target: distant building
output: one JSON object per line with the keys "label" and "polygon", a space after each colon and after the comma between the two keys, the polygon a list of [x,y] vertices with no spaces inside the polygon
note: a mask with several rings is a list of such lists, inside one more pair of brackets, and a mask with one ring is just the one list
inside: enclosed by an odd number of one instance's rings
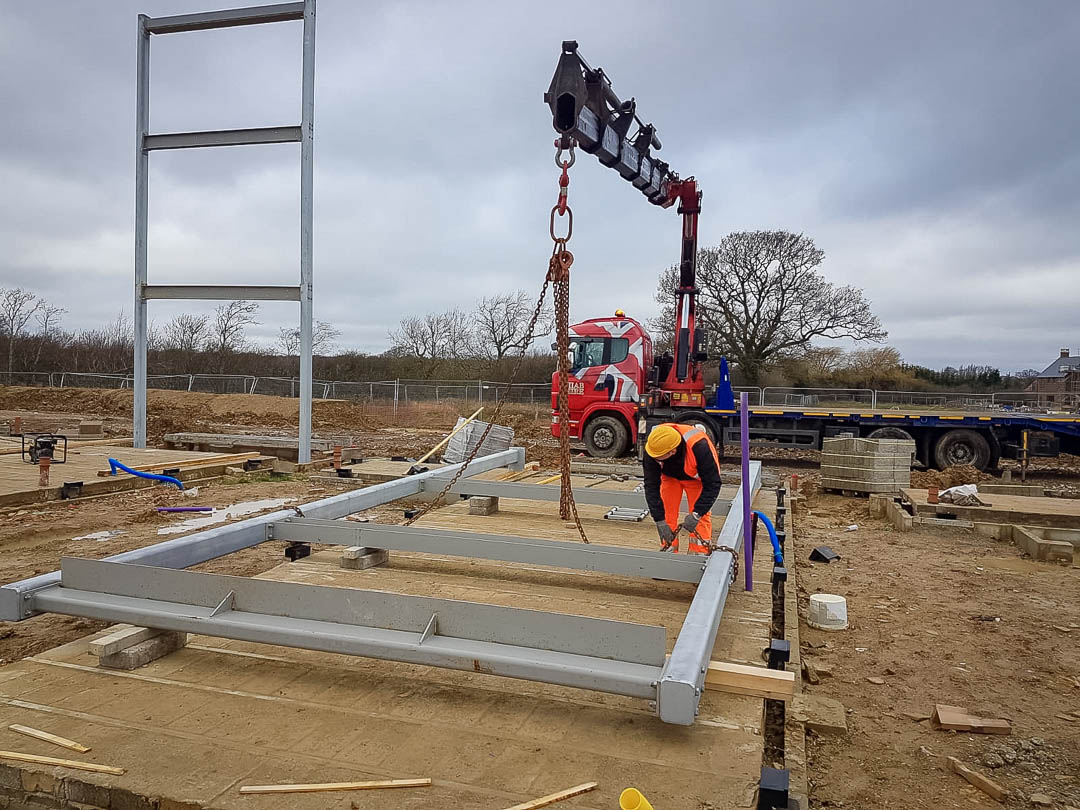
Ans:
{"label": "distant building", "polygon": [[1025,391],[1040,394],[1049,403],[1069,404],[1080,397],[1080,357],[1071,357],[1069,348],[1062,348],[1058,358],[1032,380]]}

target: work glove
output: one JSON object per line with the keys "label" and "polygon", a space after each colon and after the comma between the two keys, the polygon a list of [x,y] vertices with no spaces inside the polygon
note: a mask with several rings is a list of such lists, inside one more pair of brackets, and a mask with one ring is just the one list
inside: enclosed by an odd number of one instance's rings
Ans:
{"label": "work glove", "polygon": [[665,521],[656,521],[656,524],[658,535],[663,545],[667,546],[673,542],[675,538],[675,533]]}
{"label": "work glove", "polygon": [[682,523],[682,527],[691,533],[695,533],[700,520],[702,517],[695,512],[691,512],[687,514]]}

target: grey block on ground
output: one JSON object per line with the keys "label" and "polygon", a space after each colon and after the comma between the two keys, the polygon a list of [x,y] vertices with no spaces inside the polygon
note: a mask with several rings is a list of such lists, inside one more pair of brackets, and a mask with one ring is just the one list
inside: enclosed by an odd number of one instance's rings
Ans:
{"label": "grey block on ground", "polygon": [[163,632],[158,635],[112,654],[101,656],[99,662],[100,667],[124,670],[131,670],[136,669],[186,646],[188,637],[186,633],[178,632]]}
{"label": "grey block on ground", "polygon": [[499,498],[495,496],[473,496],[468,499],[469,506],[468,511],[470,515],[490,515],[499,511]]}
{"label": "grey block on ground", "polygon": [[388,550],[361,546],[354,546],[343,549],[339,567],[346,569],[362,570],[384,564],[388,561]]}

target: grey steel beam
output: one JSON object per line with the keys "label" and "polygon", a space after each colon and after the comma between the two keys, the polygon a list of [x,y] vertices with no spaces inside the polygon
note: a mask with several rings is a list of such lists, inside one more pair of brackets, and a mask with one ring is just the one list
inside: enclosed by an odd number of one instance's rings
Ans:
{"label": "grey steel beam", "polygon": [[167,34],[287,21],[303,20],[304,2],[288,3],[169,16],[165,17],[147,18],[147,31],[151,34]]}
{"label": "grey steel beam", "polygon": [[[560,489],[556,486],[477,480],[466,481],[462,480],[451,489],[450,494],[473,496],[489,496],[528,500],[553,501],[560,501]],[[621,490],[609,490],[590,487],[575,487],[573,490],[575,501],[580,504],[588,504],[606,506],[618,506],[647,509],[644,493]],[[725,515],[730,505],[730,501],[718,499],[710,513],[716,515]],[[426,491],[440,492],[432,481],[425,486]]]}
{"label": "grey steel beam", "polygon": [[346,545],[525,563],[630,576],[696,583],[700,581],[705,565],[704,559],[649,550],[478,533],[419,527],[411,527],[301,518],[290,518],[266,526],[268,540]]}
{"label": "grey steel beam", "polygon": [[150,134],[143,137],[143,149],[147,151],[249,145],[288,143],[301,141],[301,126],[280,126],[274,127]]}
{"label": "grey steel beam", "polygon": [[147,281],[147,245],[149,182],[148,154],[142,147],[149,125],[150,61],[150,36],[147,29],[149,17],[139,14],[137,30],[136,123],[135,213],[134,230],[134,287],[133,352],[133,448],[145,448],[147,441],[147,346],[148,334],[147,305],[142,290]]}
{"label": "grey steel beam", "polygon": [[315,0],[306,0],[303,4],[303,38],[302,61],[300,178],[300,264],[299,373],[300,397],[298,427],[298,463],[305,463],[311,461],[311,433],[313,385],[313,161],[315,54],[315,33],[316,13]]}
{"label": "grey steel beam", "polygon": [[[202,563],[265,542],[265,525],[296,515],[296,510],[286,509],[111,556],[107,560],[182,569]],[[332,519],[421,493],[425,478],[452,476],[462,465],[458,464],[349,492],[303,505],[303,514],[311,517]],[[0,587],[0,621],[19,621],[35,614],[31,604],[35,591],[55,585],[60,581],[60,572],[50,572]],[[472,475],[506,466],[520,469],[524,462],[524,448],[512,448],[506,451],[476,459],[468,466],[466,474]]]}
{"label": "grey steel beam", "polygon": [[[709,557],[705,570],[666,665],[658,687],[657,710],[661,720],[672,724],[691,725],[696,717],[705,677],[733,574],[733,558],[730,552],[714,551]],[[716,541],[717,545],[740,549],[741,545],[743,520],[742,499],[747,497],[752,504],[754,495],[760,489],[761,465],[760,461],[750,461],[751,492],[746,494],[740,486]]]}
{"label": "grey steel beam", "polygon": [[179,571],[109,562],[64,558],[62,565],[63,583],[38,592],[33,599],[36,608],[47,611],[191,633],[493,674],[653,699],[665,649],[665,628],[450,600]]}
{"label": "grey steel beam", "polygon": [[295,286],[269,285],[155,285],[145,284],[141,287],[144,300],[253,300],[300,301],[300,288]]}

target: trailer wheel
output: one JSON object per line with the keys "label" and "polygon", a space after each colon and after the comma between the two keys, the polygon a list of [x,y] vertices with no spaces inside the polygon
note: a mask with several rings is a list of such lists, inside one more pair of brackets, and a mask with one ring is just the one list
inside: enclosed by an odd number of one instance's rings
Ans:
{"label": "trailer wheel", "polygon": [[623,456],[626,452],[629,445],[629,431],[623,422],[617,417],[602,415],[591,419],[585,427],[583,438],[585,445],[590,456],[601,458],[615,458]]}
{"label": "trailer wheel", "polygon": [[866,436],[866,438],[873,439],[897,439],[915,441],[911,433],[899,427],[888,426],[875,429]]}
{"label": "trailer wheel", "polygon": [[989,443],[983,435],[971,430],[959,429],[946,432],[937,440],[934,450],[935,465],[940,469],[955,465],[971,465],[982,472],[989,466],[991,454]]}

